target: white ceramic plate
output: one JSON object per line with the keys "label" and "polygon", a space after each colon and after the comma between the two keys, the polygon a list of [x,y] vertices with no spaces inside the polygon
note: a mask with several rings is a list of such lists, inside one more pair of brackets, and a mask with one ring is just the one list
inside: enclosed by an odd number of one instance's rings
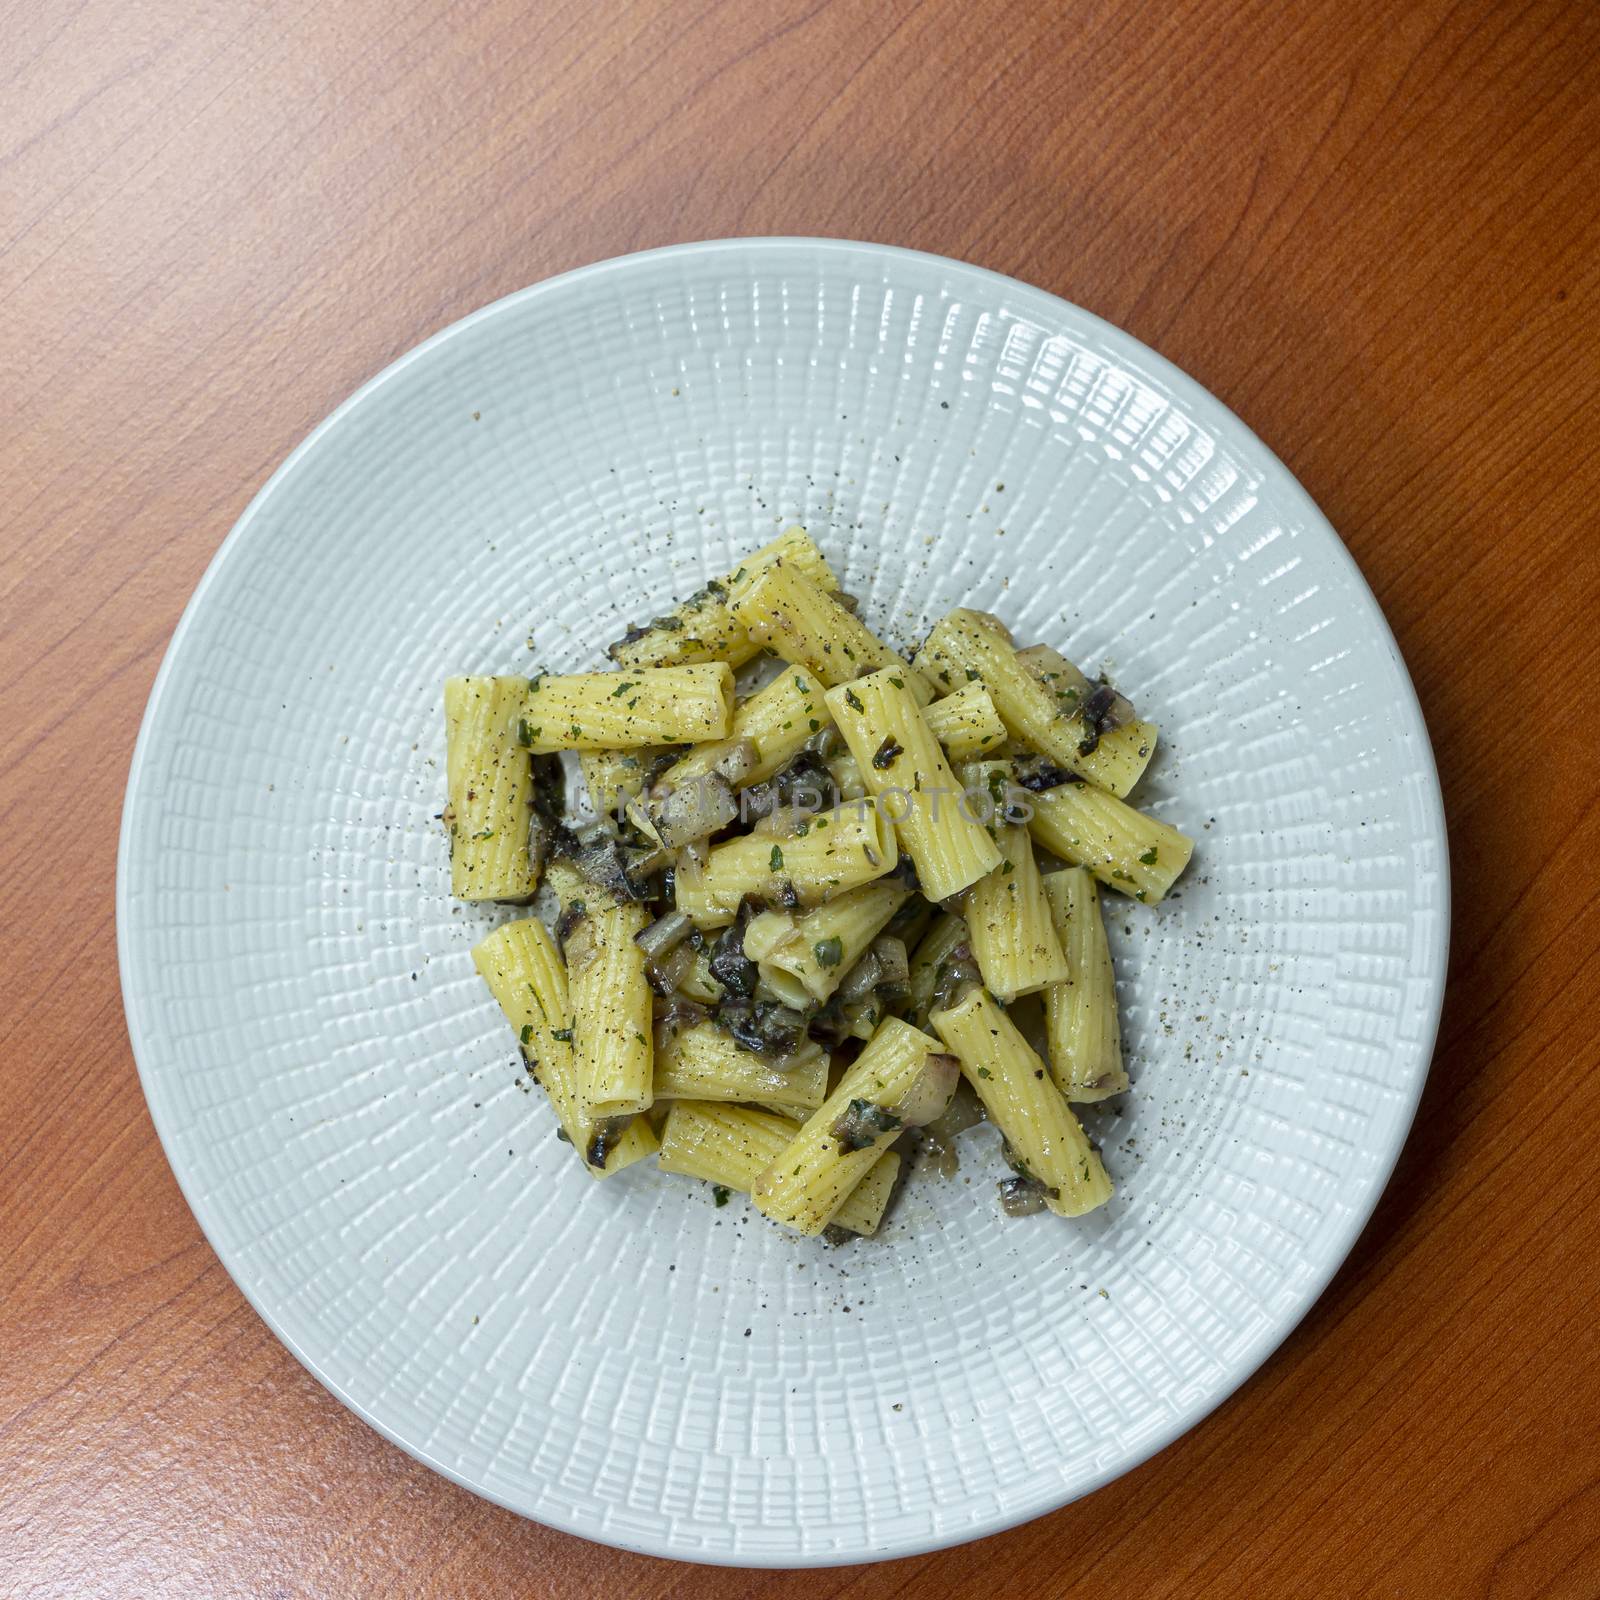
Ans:
{"label": "white ceramic plate", "polygon": [[[1277,1346],[1342,1261],[1393,1167],[1423,1082],[1441,999],[1448,923],[1444,825],[1428,741],[1405,670],[1375,602],[1337,538],[1284,468],[1221,404],[1131,338],[1040,290],[949,260],[832,241],[740,240],[630,256],[532,287],[452,326],[384,371],[317,429],[254,500],[201,583],[161,668],[136,751],[123,824],[117,894],[122,976],[131,1035],[154,1119],[185,1194],[224,1264],[275,1332],[336,1396],[428,1465],[530,1517],[610,1544],[701,1561],[782,1565],[865,1561],[967,1540],[1048,1511],[1127,1470],[1208,1413]],[[594,667],[606,642],[796,520],[811,529],[877,626],[905,642],[952,604],[977,605],[1117,676],[1164,731],[1141,801],[1198,836],[1194,866],[1165,906],[1111,908],[1134,1090],[1118,1113],[1094,1119],[1119,1196],[1087,1222],[1000,1216],[993,1131],[973,1130],[955,1181],[919,1174],[879,1239],[834,1249],[792,1238],[650,1165],[599,1185],[580,1175],[541,1097],[520,1088],[511,1039],[467,954],[494,915],[451,903],[443,838],[440,682],[450,672]]]}

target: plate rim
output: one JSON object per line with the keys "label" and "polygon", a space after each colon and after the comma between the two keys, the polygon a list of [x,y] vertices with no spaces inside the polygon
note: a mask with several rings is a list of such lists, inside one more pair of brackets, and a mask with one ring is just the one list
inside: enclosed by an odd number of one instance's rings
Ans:
{"label": "plate rim", "polygon": [[[1452,889],[1448,830],[1435,752],[1415,684],[1383,608],[1339,533],[1286,464],[1227,404],[1191,375],[1115,324],[1046,289],[960,258],[888,244],[824,236],[759,235],[691,241],[613,256],[578,266],[510,292],[443,326],[378,370],[312,427],[258,488],[217,547],[190,595],[167,643],[142,715],[124,787],[118,834],[115,886],[116,947],[124,1016],[142,1094],[170,1170],[196,1223],[232,1282],[275,1338],[335,1400],[407,1455],[465,1490],[531,1522],[608,1547],[686,1564],[765,1570],[803,1570],[861,1565],[928,1554],[981,1540],[1052,1514],[1128,1474],[1207,1420],[1287,1342],[1345,1264],[1385,1194],[1408,1139],[1432,1067],[1442,1016],[1452,932]],[[1111,1467],[1098,1469],[1087,1483],[1051,1502],[989,1519],[980,1527],[860,1552],[783,1553],[682,1551],[593,1530],[569,1518],[534,1515],[400,1436],[325,1371],[242,1279],[213,1229],[221,1208],[200,1202],[174,1153],[181,1148],[152,1090],[161,1072],[153,1033],[147,1034],[133,971],[130,846],[139,790],[150,762],[155,716],[209,591],[266,506],[326,434],[412,364],[480,322],[578,284],[661,261],[795,249],[951,270],[1009,295],[1041,298],[1069,320],[1097,332],[1122,366],[1203,413],[1207,428],[1235,451],[1255,452],[1280,475],[1276,483],[1308,528],[1319,527],[1359,599],[1363,597],[1397,672],[1418,730],[1425,833],[1437,840],[1440,932],[1426,980],[1425,1021],[1417,1036],[1419,1066],[1389,1150],[1383,1154],[1364,1202],[1351,1207],[1335,1244],[1306,1280],[1300,1305],[1266,1332],[1196,1411],[1170,1420]]]}

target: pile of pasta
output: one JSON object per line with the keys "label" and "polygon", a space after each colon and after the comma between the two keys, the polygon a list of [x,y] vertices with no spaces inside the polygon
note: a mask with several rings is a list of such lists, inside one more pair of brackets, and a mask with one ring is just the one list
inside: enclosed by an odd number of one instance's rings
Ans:
{"label": "pile of pasta", "polygon": [[[749,1194],[762,1215],[802,1234],[876,1231],[900,1172],[897,1140],[941,1116],[963,1077],[1000,1133],[1012,1175],[999,1184],[1004,1210],[1080,1215],[1108,1201],[1112,1184],[1073,1107],[1128,1088],[1100,888],[1156,903],[1189,863],[1193,841],[1126,802],[1149,762],[1158,733],[1122,696],[1043,644],[1020,649],[997,617],[965,608],[946,615],[908,661],[865,627],[816,544],[794,527],[680,606],[611,645],[612,670],[571,675],[456,677],[445,687],[452,891],[463,900],[530,904],[542,886],[553,897],[552,928],[535,916],[503,923],[472,952],[579,1162],[600,1179],[656,1153],[660,1168]],[[564,753],[575,753],[589,802],[566,815]],[[1026,996],[1042,996],[1042,1052],[1018,1023]],[[750,666],[751,693],[736,695],[734,671]]]}

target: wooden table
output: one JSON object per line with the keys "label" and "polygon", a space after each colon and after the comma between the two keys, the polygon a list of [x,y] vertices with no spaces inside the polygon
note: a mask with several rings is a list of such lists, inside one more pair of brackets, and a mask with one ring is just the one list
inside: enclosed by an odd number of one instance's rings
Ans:
{"label": "wooden table", "polygon": [[[1009,5],[1005,0],[592,0],[523,7],[506,0],[11,0],[0,23],[0,880],[0,1591],[13,1596],[752,1595],[1417,1596],[1592,1596],[1600,1591],[1600,1274],[1596,682],[1600,365],[1600,12],[1594,6],[1220,0]],[[430,1475],[340,1408],[277,1346],[216,1262],[181,1199],[146,1115],[121,1019],[111,902],[119,801],[140,711],[180,608],[233,519],[289,447],[363,379],[438,327],[507,291],[581,262],[665,242],[740,233],[838,234],[944,251],[1041,284],[1130,329],[1214,389],[1288,461],[1354,550],[1398,633],[1434,734],[1450,821],[1456,904],[1450,999],[1426,1100],[1396,1177],[1346,1269],[1264,1372],[1188,1437],[1100,1494],[1030,1526],[942,1556],[812,1575],[714,1572],[615,1553],[523,1522]]]}

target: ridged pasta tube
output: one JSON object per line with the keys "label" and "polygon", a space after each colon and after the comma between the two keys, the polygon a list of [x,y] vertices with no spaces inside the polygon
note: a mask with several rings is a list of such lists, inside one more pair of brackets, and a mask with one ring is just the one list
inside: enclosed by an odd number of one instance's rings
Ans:
{"label": "ridged pasta tube", "polygon": [[[1034,856],[1032,840],[1025,824],[1007,821],[1012,772],[1008,763],[984,762],[963,767],[961,775],[969,790],[991,791],[995,795],[993,837],[1002,859],[998,867],[972,885],[963,899],[963,911],[975,959],[987,988],[1004,1002],[1064,980],[1069,973]],[[1027,800],[1026,791],[1015,792]]]}
{"label": "ridged pasta tube", "polygon": [[896,668],[920,705],[932,699],[932,689],[908,663],[875,635],[855,616],[793,565],[778,562],[735,591],[731,603],[735,616],[745,625],[751,637],[787,661],[801,662],[828,686],[835,686],[882,668]]}
{"label": "ridged pasta tube", "polygon": [[548,1096],[563,1133],[593,1177],[607,1176],[651,1154],[658,1141],[644,1118],[618,1120],[593,1118],[582,1106],[572,1042],[572,1021],[565,966],[548,931],[535,919],[508,922],[492,932],[473,949],[473,961],[517,1035],[522,1055]]}
{"label": "ridged pasta tube", "polygon": [[580,766],[593,809],[598,817],[620,816],[627,803],[638,798],[654,765],[667,747],[642,746],[636,749],[616,749],[582,752],[579,757]]}
{"label": "ridged pasta tube", "polygon": [[646,1110],[653,1100],[653,1011],[644,953],[635,939],[650,923],[649,912],[637,904],[592,905],[567,938],[569,989],[572,1004],[575,1053],[584,1108],[596,1117]]}
{"label": "ridged pasta tube", "polygon": [[953,764],[998,752],[1009,736],[985,685],[974,680],[923,707],[925,720]]}
{"label": "ridged pasta tube", "polygon": [[1046,1021],[1051,1073],[1069,1101],[1100,1101],[1128,1089],[1129,1080],[1123,1064],[1115,978],[1095,879],[1085,868],[1070,867],[1043,877],[1043,885],[1069,969],[1067,979],[1051,984],[1045,993]]}
{"label": "ridged pasta tube", "polygon": [[787,912],[766,912],[753,919],[745,934],[744,954],[757,962],[762,975],[784,1003],[801,1008],[825,1002],[908,897],[910,891],[896,879],[872,883],[856,888],[813,910],[798,916]]}
{"label": "ridged pasta tube", "polygon": [[461,900],[526,902],[538,887],[528,844],[535,790],[529,753],[516,740],[514,724],[526,697],[528,680],[521,677],[479,677],[448,678],[444,693],[447,740],[447,776],[452,894]]}
{"label": "ridged pasta tube", "polygon": [[[680,1100],[671,1106],[663,1131],[658,1165],[662,1171],[690,1176],[747,1194],[763,1171],[794,1141],[796,1125],[780,1116],[753,1108]],[[834,1214],[832,1224],[868,1237],[876,1232],[893,1189],[901,1163],[899,1155],[891,1151],[881,1154]]]}
{"label": "ridged pasta tube", "polygon": [[1061,1216],[1077,1216],[1102,1205],[1111,1197],[1112,1187],[1099,1156],[1045,1066],[1003,1010],[983,988],[974,988],[956,1005],[933,1013],[931,1024],[960,1062],[962,1071],[1004,1137],[1018,1172],[1042,1185],[1046,1206]]}
{"label": "ridged pasta tube", "polygon": [[824,700],[824,685],[805,668],[784,663],[781,672],[765,687],[736,706],[729,735],[720,741],[694,747],[660,777],[661,788],[674,788],[709,776],[739,742],[747,740],[755,746],[756,762],[733,786],[737,788],[765,781],[793,758],[813,735],[831,723],[831,715]]}
{"label": "ridged pasta tube", "polygon": [[546,674],[529,682],[525,705],[514,730],[517,743],[534,752],[623,750],[658,745],[723,739],[727,734],[733,718],[734,686],[731,668],[724,662],[611,673]]}
{"label": "ridged pasta tube", "polygon": [[1064,862],[1088,868],[1101,883],[1143,902],[1159,902],[1188,864],[1195,842],[1172,826],[1139,811],[1105,791],[1085,783],[1065,783],[1032,795],[1030,828],[1036,840]]}
{"label": "ridged pasta tube", "polygon": [[[804,1234],[820,1234],[904,1125],[900,1109],[916,1091],[931,1059],[942,1055],[937,1041],[898,1019],[888,1017],[879,1026],[868,1045],[826,1100],[756,1181],[751,1194],[762,1215]],[[847,1115],[866,1131],[848,1138],[839,1131]]]}
{"label": "ridged pasta tube", "polygon": [[915,864],[924,895],[943,902],[1000,866],[1000,853],[986,831],[960,803],[958,782],[899,668],[888,668],[830,690],[827,699],[836,723],[857,762],[862,778],[894,825],[900,844]]}
{"label": "ridged pasta tube", "polygon": [[949,955],[960,945],[969,941],[969,931],[964,920],[953,912],[941,911],[911,953],[909,964],[909,999],[906,1016],[918,1027],[925,1027],[940,969]]}
{"label": "ridged pasta tube", "polygon": [[822,1104],[826,1094],[828,1056],[814,1043],[782,1066],[739,1045],[729,1034],[711,1022],[700,1022],[680,1033],[656,1061],[654,1091],[657,1098],[758,1102],[810,1112]]}
{"label": "ridged pasta tube", "polygon": [[826,591],[838,590],[838,581],[817,546],[798,525],[744,559],[733,571],[714,581],[669,614],[630,633],[609,647],[608,654],[624,669],[671,666],[722,660],[734,668],[753,658],[763,646],[754,641],[727,605],[732,588],[782,560]]}
{"label": "ridged pasta tube", "polygon": [[939,688],[953,690],[972,680],[986,685],[998,713],[1010,735],[1072,774],[1079,775],[1119,796],[1127,793],[1142,774],[1155,745],[1155,729],[1139,722],[1090,742],[1081,715],[1083,706],[1076,692],[1061,699],[1020,659],[1007,634],[983,613],[957,608],[935,626],[915,658],[916,666]]}
{"label": "ridged pasta tube", "polygon": [[752,833],[711,849],[706,865],[696,874],[687,873],[681,861],[675,880],[676,905],[700,927],[724,926],[734,920],[741,898],[749,893],[775,904],[819,905],[850,889],[891,872],[899,862],[895,832],[871,805],[861,801],[804,819],[799,826],[805,831],[790,834]]}

